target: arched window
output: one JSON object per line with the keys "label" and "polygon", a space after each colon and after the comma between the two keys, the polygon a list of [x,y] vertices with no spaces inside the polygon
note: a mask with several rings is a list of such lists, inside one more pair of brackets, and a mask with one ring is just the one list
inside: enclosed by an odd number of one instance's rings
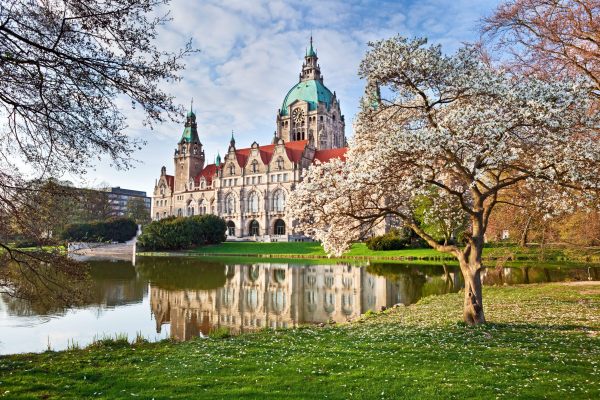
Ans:
{"label": "arched window", "polygon": [[227,224],[227,232],[228,236],[235,236],[235,223],[232,221],[228,221]]}
{"label": "arched window", "polygon": [[249,225],[249,234],[252,236],[258,236],[259,234],[259,225],[258,221],[254,220],[252,220]]}
{"label": "arched window", "polygon": [[285,235],[285,228],[286,228],[284,220],[278,219],[275,221],[274,228],[274,234],[277,235]]}
{"label": "arched window", "polygon": [[207,207],[206,200],[202,199],[200,199],[198,203],[198,209],[199,215],[203,215],[207,213]]}
{"label": "arched window", "polygon": [[259,211],[259,202],[258,193],[254,191],[249,194],[247,201],[247,211],[250,212],[255,213]]}
{"label": "arched window", "polygon": [[278,290],[272,292],[271,295],[271,302],[273,309],[276,313],[281,313],[284,309],[286,305],[286,300],[285,295],[282,289],[276,289]]}
{"label": "arched window", "polygon": [[192,177],[191,179],[190,177],[188,186],[189,190],[193,190],[194,188],[194,181]]}
{"label": "arched window", "polygon": [[335,295],[332,291],[328,291],[324,293],[324,302],[323,306],[325,311],[330,314],[335,310]]}
{"label": "arched window", "polygon": [[225,204],[225,213],[231,214],[235,212],[235,200],[233,195],[230,195],[226,197]]}
{"label": "arched window", "polygon": [[249,275],[249,279],[253,282],[257,280],[258,279],[260,274],[260,270],[258,265],[251,265],[248,271]]}
{"label": "arched window", "polygon": [[234,175],[235,173],[235,168],[234,164],[230,164],[229,167],[229,173],[230,175]]}
{"label": "arched window", "polygon": [[257,173],[258,171],[258,162],[257,160],[253,160],[251,165],[251,169],[252,173]]}
{"label": "arched window", "polygon": [[187,207],[187,216],[193,216],[194,214],[194,209],[193,205]]}
{"label": "arched window", "polygon": [[255,288],[250,288],[246,293],[246,303],[248,307],[252,310],[256,309],[258,305],[258,290]]}
{"label": "arched window", "polygon": [[285,194],[282,190],[278,190],[274,192],[273,197],[273,203],[272,205],[273,211],[280,211],[278,212],[284,211],[285,207]]}
{"label": "arched window", "polygon": [[158,211],[156,214],[156,220],[159,220],[160,218]]}
{"label": "arched window", "polygon": [[200,187],[201,189],[205,189],[206,185],[205,179],[203,177],[200,182]]}
{"label": "arched window", "polygon": [[177,216],[180,217],[184,214],[182,214],[182,210],[180,207],[177,211]]}
{"label": "arched window", "polygon": [[234,303],[235,299],[235,293],[233,289],[233,288],[228,287],[224,287],[221,292],[222,296],[222,304],[227,307],[231,306]]}
{"label": "arched window", "polygon": [[287,272],[283,269],[279,269],[279,268],[273,271],[275,281],[279,283],[284,283],[285,281],[285,272]]}
{"label": "arched window", "polygon": [[276,162],[276,168],[279,170],[283,170],[284,166],[284,161],[282,157],[279,157]]}

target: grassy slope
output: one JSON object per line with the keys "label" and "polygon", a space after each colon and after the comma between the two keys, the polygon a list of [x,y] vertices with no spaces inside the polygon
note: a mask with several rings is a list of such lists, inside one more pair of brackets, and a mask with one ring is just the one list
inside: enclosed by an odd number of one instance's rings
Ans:
{"label": "grassy slope", "polygon": [[459,294],[429,297],[414,306],[397,308],[339,327],[309,328],[251,334],[222,340],[208,339],[176,344],[167,342],[126,347],[109,347],[36,355],[19,355],[0,358],[0,395],[12,398],[225,398],[367,398],[420,399],[443,398],[542,398],[569,399],[600,398],[600,283],[589,285],[571,285],[555,284],[485,288],[487,317],[495,323],[473,329],[458,323],[462,301]]}

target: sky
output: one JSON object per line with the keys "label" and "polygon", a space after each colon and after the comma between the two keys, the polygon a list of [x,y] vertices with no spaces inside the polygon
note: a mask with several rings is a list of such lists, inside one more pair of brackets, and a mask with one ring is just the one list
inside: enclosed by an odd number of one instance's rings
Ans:
{"label": "sky", "polygon": [[[238,148],[250,146],[255,140],[260,144],[270,144],[275,130],[276,113],[289,89],[297,83],[306,48],[312,35],[325,85],[337,93],[346,122],[346,137],[352,137],[352,124],[366,83],[358,78],[358,67],[369,42],[400,35],[410,37],[427,37],[431,43],[441,44],[443,52],[452,53],[465,42],[478,40],[481,18],[491,14],[498,4],[497,0],[405,0],[391,1],[313,0],[289,1],[236,0],[173,0],[166,6],[173,20],[160,30],[158,48],[174,51],[183,47],[189,39],[198,52],[185,59],[186,66],[180,82],[161,86],[175,97],[176,102],[188,107],[192,99],[197,118],[199,137],[205,148],[207,163],[212,163],[218,151],[222,156],[227,149],[233,131]],[[87,174],[85,182],[72,177],[73,182],[89,186],[108,185],[146,191],[150,197],[162,165],[172,174],[174,150],[183,130],[183,122],[158,125],[151,130],[141,125],[139,115],[126,107],[123,111],[128,118],[127,134],[145,141],[146,145],[134,153],[132,169],[118,171],[106,160],[100,162]]]}

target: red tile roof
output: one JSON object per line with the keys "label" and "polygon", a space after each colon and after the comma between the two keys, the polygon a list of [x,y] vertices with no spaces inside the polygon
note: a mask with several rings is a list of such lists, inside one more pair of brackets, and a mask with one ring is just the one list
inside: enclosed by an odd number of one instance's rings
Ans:
{"label": "red tile roof", "polygon": [[195,177],[194,182],[195,185],[199,185],[200,183],[201,178],[204,177],[206,181],[207,186],[210,186],[218,168],[215,164],[207,164],[199,174]]}
{"label": "red tile roof", "polygon": [[316,150],[314,160],[318,160],[323,163],[328,161],[334,158],[337,158],[345,162],[346,158],[347,146],[342,148],[322,150]]}
{"label": "red tile roof", "polygon": [[[293,141],[284,143],[284,144],[288,158],[293,162],[298,162],[300,161],[305,148],[309,140],[302,140],[300,141]],[[269,145],[259,146],[259,154],[264,164],[268,164],[271,160],[276,146],[274,143]],[[241,149],[236,149],[236,157],[239,165],[243,168],[245,167],[250,154],[251,148],[245,148]]]}
{"label": "red tile roof", "polygon": [[174,176],[172,175],[165,175],[165,176],[167,183],[171,190],[172,192],[174,189]]}

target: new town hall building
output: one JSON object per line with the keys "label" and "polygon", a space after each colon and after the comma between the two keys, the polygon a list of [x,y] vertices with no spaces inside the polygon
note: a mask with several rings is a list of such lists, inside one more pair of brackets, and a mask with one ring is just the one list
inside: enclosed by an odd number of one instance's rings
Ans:
{"label": "new town hall building", "polygon": [[168,175],[164,166],[156,183],[152,200],[152,219],[160,219],[169,216],[187,216],[210,213],[223,217],[227,222],[227,233],[230,238],[255,237],[260,240],[277,241],[296,240],[301,237],[293,234],[291,219],[285,215],[286,201],[290,193],[301,179],[302,171],[317,160],[325,162],[333,158],[344,158],[346,150],[345,123],[336,94],[325,87],[311,37],[310,46],[306,53],[299,80],[286,95],[276,117],[277,127],[271,144],[261,145],[255,142],[250,147],[238,149],[232,136],[227,152],[222,159],[218,155],[214,164],[206,164],[204,149],[198,134],[196,117],[192,110],[188,113],[183,133],[174,154],[174,175]]}

